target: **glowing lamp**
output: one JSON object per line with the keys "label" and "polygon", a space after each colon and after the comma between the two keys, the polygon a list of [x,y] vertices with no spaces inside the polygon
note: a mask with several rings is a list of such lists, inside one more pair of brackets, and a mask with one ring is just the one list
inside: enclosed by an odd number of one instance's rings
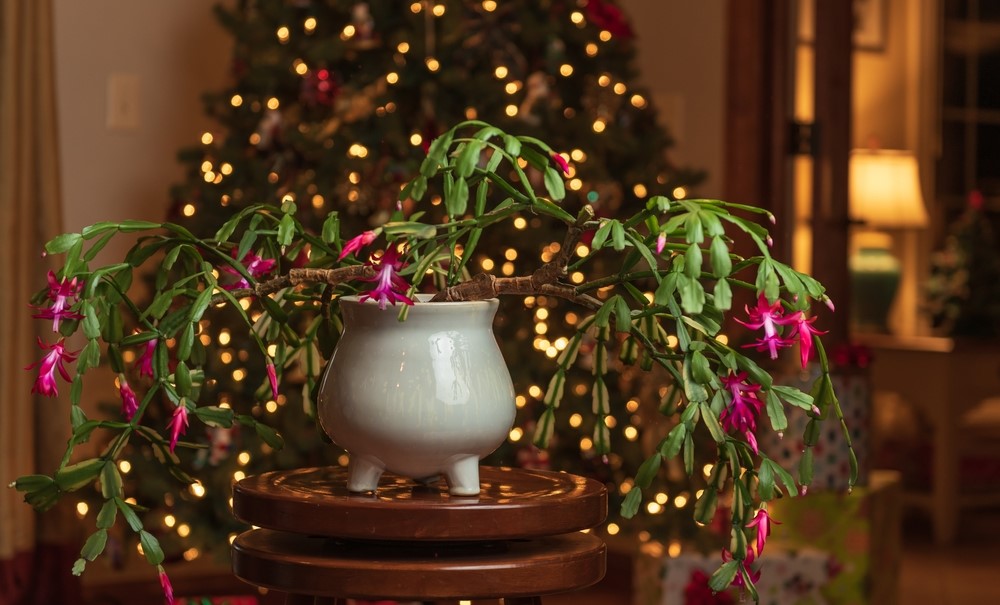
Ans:
{"label": "glowing lamp", "polygon": [[858,330],[886,332],[888,314],[897,292],[900,280],[900,262],[891,252],[892,238],[886,231],[923,228],[928,222],[920,187],[918,163],[912,152],[891,150],[865,150],[852,151],[849,166],[849,197],[851,218],[863,227],[864,231],[855,236],[854,242],[856,250],[849,259],[851,278],[852,322]]}

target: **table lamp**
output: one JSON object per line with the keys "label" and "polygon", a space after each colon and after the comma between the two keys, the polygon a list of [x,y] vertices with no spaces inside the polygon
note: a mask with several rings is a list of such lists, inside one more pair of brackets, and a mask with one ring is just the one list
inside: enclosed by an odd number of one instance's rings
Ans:
{"label": "table lamp", "polygon": [[892,238],[888,231],[920,228],[927,224],[928,216],[923,203],[916,157],[910,151],[865,149],[852,151],[849,164],[849,201],[851,218],[865,230],[855,235],[854,244],[855,251],[848,260],[851,277],[851,314],[854,327],[863,331],[888,332],[887,321],[890,308],[895,298],[900,282],[900,262],[891,252]]}

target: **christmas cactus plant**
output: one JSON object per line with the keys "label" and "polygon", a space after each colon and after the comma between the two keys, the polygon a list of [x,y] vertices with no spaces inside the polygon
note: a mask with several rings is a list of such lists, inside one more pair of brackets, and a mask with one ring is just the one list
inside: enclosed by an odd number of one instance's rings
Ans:
{"label": "christmas cactus plant", "polygon": [[[200,393],[211,378],[204,365],[212,341],[201,333],[214,312],[237,314],[265,368],[257,395],[266,402],[292,383],[312,402],[324,361],[339,333],[338,297],[358,293],[404,321],[416,292],[436,292],[431,301],[473,300],[504,296],[544,298],[570,306],[580,316],[556,361],[535,420],[534,443],[544,448],[551,438],[569,370],[583,347],[590,351],[595,451],[610,452],[608,373],[618,362],[648,371],[657,366],[670,378],[657,405],[672,427],[639,470],[621,508],[625,518],[637,513],[643,493],[666,460],[678,458],[689,475],[695,471],[695,435],[703,434],[712,441],[714,464],[694,509],[697,522],[709,523],[723,494],[730,502],[731,540],[710,583],[714,591],[738,584],[755,597],[753,560],[762,554],[770,528],[767,501],[804,492],[811,477],[811,458],[807,450],[797,480],[757,448],[758,430],[786,430],[785,406],[803,407],[811,417],[803,442],[815,443],[821,421],[831,416],[844,425],[811,304],[829,301],[819,282],[771,257],[765,222],[774,218],[763,209],[715,200],[652,198],[631,217],[596,218],[591,207],[563,208],[564,176],[575,171],[567,157],[534,138],[507,134],[488,124],[470,120],[435,139],[417,176],[401,190],[396,212],[383,225],[362,233],[340,234],[337,213],[329,214],[320,232],[310,232],[297,220],[295,202],[249,207],[233,215],[212,238],[198,238],[178,224],[131,221],[98,223],[47,242],[46,253],[64,255],[64,263],[34,300],[35,317],[51,322],[53,337],[43,343],[34,391],[53,396],[69,382],[72,434],[61,465],[50,475],[25,476],[13,484],[33,507],[44,511],[66,494],[94,484],[103,498],[96,530],[84,544],[74,574],[100,554],[118,515],[137,534],[146,559],[159,569],[168,599],[171,592],[162,566],[163,552],[125,492],[118,461],[130,440],[146,440],[181,483],[197,483],[196,470],[182,467],[176,450],[200,446],[184,440],[192,422],[214,427],[245,426],[277,449],[282,436],[240,405],[201,400]],[[482,232],[509,221],[524,229],[537,217],[564,223],[565,238],[552,244],[533,272],[521,275],[472,274],[472,263]],[[112,368],[121,400],[120,418],[90,420],[80,406],[84,376],[102,363]],[[811,393],[779,385],[758,360],[771,360],[795,346],[801,365],[816,357],[821,369]],[[114,237],[135,238],[135,244],[120,263],[92,267],[96,254]],[[758,334],[746,347],[731,345],[719,334],[730,317]],[[99,430],[105,445],[97,456],[80,460],[73,451]],[[147,275],[150,287],[136,297],[133,279]],[[755,252],[744,258],[733,251],[742,238]],[[734,293],[753,302],[734,310]],[[167,410],[158,416],[147,413],[154,407]]]}

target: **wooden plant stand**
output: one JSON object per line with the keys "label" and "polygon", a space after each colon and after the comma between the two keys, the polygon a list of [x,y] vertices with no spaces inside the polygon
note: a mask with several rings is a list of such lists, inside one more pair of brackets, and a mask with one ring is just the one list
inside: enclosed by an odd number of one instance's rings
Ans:
{"label": "wooden plant stand", "polygon": [[479,497],[450,496],[443,485],[423,485],[385,473],[376,494],[353,494],[346,490],[346,470],[340,466],[271,472],[242,480],[234,487],[233,508],[237,518],[255,526],[232,542],[234,575],[248,583],[287,594],[286,605],[342,605],[349,598],[372,600],[448,601],[503,598],[506,604],[540,604],[542,595],[574,590],[597,583],[605,574],[606,546],[601,539],[585,531],[603,522],[608,511],[605,486],[593,480],[563,473],[482,466],[480,471],[481,491]]}

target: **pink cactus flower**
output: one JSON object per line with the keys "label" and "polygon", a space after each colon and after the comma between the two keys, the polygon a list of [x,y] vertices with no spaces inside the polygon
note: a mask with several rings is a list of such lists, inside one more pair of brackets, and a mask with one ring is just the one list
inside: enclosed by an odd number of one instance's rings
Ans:
{"label": "pink cactus flower", "polygon": [[46,344],[39,338],[38,343],[41,348],[49,351],[42,359],[26,367],[25,370],[30,370],[38,366],[39,370],[37,378],[31,392],[51,397],[58,396],[57,382],[55,376],[57,371],[67,383],[72,380],[64,365],[65,362],[75,360],[80,351],[70,352],[65,349],[64,339],[60,339],[57,343],[50,345]]}
{"label": "pink cactus flower", "polygon": [[764,336],[753,343],[744,346],[744,348],[754,347],[759,351],[768,351],[771,359],[777,359],[777,349],[793,345],[793,340],[782,338],[778,333],[777,325],[784,325],[792,322],[796,319],[783,317],[782,309],[780,301],[776,301],[772,304],[768,303],[766,298],[762,293],[758,299],[757,306],[753,308],[745,307],[749,317],[749,321],[735,320],[740,324],[755,330],[764,328]]}
{"label": "pink cactus flower", "polygon": [[54,272],[49,271],[47,277],[49,287],[48,298],[53,302],[47,307],[33,307],[41,311],[31,317],[38,319],[50,319],[53,323],[52,332],[58,332],[60,321],[64,319],[82,319],[82,315],[71,310],[71,309],[83,286],[83,282],[78,282],[77,278],[57,280]]}
{"label": "pink cactus flower", "polygon": [[811,324],[816,320],[815,316],[807,319],[804,312],[798,312],[796,315],[790,318],[794,323],[794,331],[792,336],[797,338],[799,343],[801,367],[806,368],[812,352],[814,334],[819,335],[826,334],[826,331],[821,331],[814,328]]}
{"label": "pink cactus flower", "polygon": [[[760,570],[754,571],[749,569],[755,559],[753,548],[748,545],[746,555],[742,562],[739,563],[740,568],[747,570],[751,580],[755,584],[758,582],[761,575]],[[746,586],[742,573],[738,571],[733,580],[732,585],[742,588]],[[724,549],[722,553],[722,560],[726,562],[733,560],[733,556],[728,549]]]}
{"label": "pink cactus flower", "polygon": [[771,524],[780,524],[780,522],[774,520],[769,514],[766,509],[762,507],[757,512],[753,520],[747,523],[746,527],[756,527],[756,551],[758,556],[762,554],[766,542],[771,530]]}
{"label": "pink cactus flower", "polygon": [[757,394],[762,388],[758,385],[752,385],[745,382],[748,376],[746,372],[732,373],[721,379],[723,386],[729,391],[730,401],[722,411],[720,415],[720,422],[726,431],[735,431],[743,433],[755,454],[758,453],[758,444],[755,436],[756,422],[763,405]]}
{"label": "pink cactus flower", "polygon": [[414,302],[403,293],[408,287],[407,282],[397,274],[402,265],[398,252],[394,246],[390,245],[377,263],[372,265],[378,270],[377,276],[366,281],[373,281],[378,284],[374,289],[364,294],[358,299],[362,302],[369,299],[377,299],[380,309],[385,309],[387,302],[394,305],[399,301],[411,306]]}
{"label": "pink cactus flower", "polygon": [[[249,274],[253,279],[258,279],[266,275],[273,270],[276,264],[276,260],[272,259],[264,259],[258,256],[253,251],[248,251],[241,261]],[[250,284],[244,276],[230,266],[220,266],[220,271],[239,278],[234,282],[223,286],[225,289],[230,290],[244,288],[249,288]],[[233,253],[234,257],[236,253],[234,249]]]}

